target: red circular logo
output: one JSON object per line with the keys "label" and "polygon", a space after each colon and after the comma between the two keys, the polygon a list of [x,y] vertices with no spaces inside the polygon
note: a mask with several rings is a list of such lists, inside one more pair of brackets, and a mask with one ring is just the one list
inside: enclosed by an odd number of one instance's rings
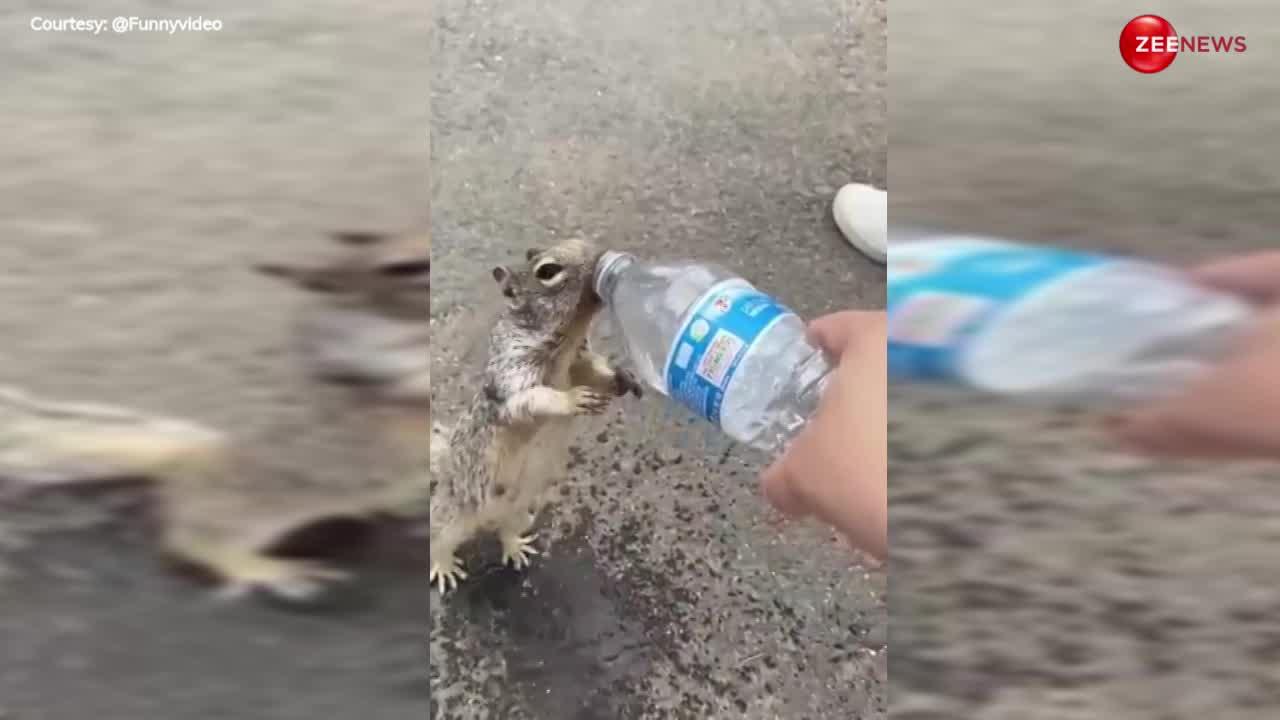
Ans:
{"label": "red circular logo", "polygon": [[1174,62],[1177,55],[1177,35],[1172,25],[1162,17],[1154,15],[1143,15],[1134,18],[1127,23],[1120,34],[1119,45],[1120,53],[1125,62],[1133,69],[1139,72],[1149,74],[1161,72]]}

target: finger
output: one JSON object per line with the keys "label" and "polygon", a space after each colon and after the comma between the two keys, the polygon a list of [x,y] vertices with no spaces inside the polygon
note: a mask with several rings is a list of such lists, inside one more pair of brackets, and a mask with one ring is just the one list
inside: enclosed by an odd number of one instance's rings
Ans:
{"label": "finger", "polygon": [[801,517],[808,514],[806,507],[792,487],[792,479],[788,469],[785,455],[763,472],[761,476],[761,485],[762,491],[768,502],[778,510],[789,517]]}
{"label": "finger", "polygon": [[1176,454],[1178,448],[1183,444],[1179,440],[1178,435],[1159,414],[1146,412],[1125,416],[1114,416],[1104,420],[1103,427],[1122,447],[1129,451],[1152,457],[1169,457]]}
{"label": "finger", "polygon": [[[878,325],[882,327],[885,321],[883,311],[843,311],[817,318],[808,325],[806,333],[808,340],[838,358],[861,336],[869,333]],[[878,334],[883,335],[882,329]]]}
{"label": "finger", "polygon": [[1280,300],[1280,251],[1267,251],[1238,256],[1206,264],[1192,271],[1192,276],[1196,281],[1211,287],[1242,295],[1258,302],[1268,302]]}
{"label": "finger", "polygon": [[1280,366],[1280,345],[1271,344],[1280,340],[1265,328],[1241,342],[1237,355],[1219,365],[1216,370],[1188,386],[1179,394],[1128,415],[1116,436],[1137,447],[1162,456],[1212,458],[1280,457],[1280,438],[1275,423],[1265,420],[1280,404],[1280,385],[1275,382],[1276,368]]}
{"label": "finger", "polygon": [[1210,425],[1189,420],[1184,413],[1172,408],[1160,408],[1117,419],[1110,422],[1110,431],[1125,447],[1150,457],[1168,459],[1237,459],[1253,456],[1261,452],[1255,443],[1229,432],[1219,432]]}

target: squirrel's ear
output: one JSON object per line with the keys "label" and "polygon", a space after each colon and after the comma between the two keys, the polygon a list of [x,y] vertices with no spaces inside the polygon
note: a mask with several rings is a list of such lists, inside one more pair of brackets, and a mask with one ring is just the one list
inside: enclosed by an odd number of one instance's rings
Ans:
{"label": "squirrel's ear", "polygon": [[541,254],[542,250],[538,248],[528,248],[526,251],[526,261],[532,261],[537,255]]}
{"label": "squirrel's ear", "polygon": [[276,263],[262,263],[254,265],[254,270],[260,274],[272,277],[291,279],[295,278],[299,273],[297,269],[288,265]]}
{"label": "squirrel's ear", "polygon": [[504,266],[497,266],[492,269],[492,275],[495,281],[503,285],[510,276],[510,271]]}
{"label": "squirrel's ear", "polygon": [[335,282],[330,273],[320,270],[274,263],[263,263],[255,266],[255,270],[259,273],[267,276],[274,277],[287,281],[299,288],[309,291],[329,293],[339,290],[339,284]]}
{"label": "squirrel's ear", "polygon": [[385,239],[385,235],[377,232],[357,231],[339,231],[330,233],[330,238],[341,244],[351,246],[366,246],[381,242]]}
{"label": "squirrel's ear", "polygon": [[301,288],[311,290],[328,290],[323,273],[311,268],[280,263],[261,263],[254,266],[254,270],[262,275],[279,279]]}

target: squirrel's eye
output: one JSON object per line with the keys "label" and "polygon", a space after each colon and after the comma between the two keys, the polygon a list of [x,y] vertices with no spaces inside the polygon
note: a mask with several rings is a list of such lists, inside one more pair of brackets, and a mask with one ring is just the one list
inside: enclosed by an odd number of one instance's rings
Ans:
{"label": "squirrel's eye", "polygon": [[546,263],[537,267],[535,271],[535,276],[540,280],[546,281],[555,277],[563,271],[563,266],[555,263]]}

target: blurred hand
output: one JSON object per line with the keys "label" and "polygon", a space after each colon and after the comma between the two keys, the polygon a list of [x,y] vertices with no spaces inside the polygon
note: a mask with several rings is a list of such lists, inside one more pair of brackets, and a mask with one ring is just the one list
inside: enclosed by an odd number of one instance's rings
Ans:
{"label": "blurred hand", "polygon": [[1268,305],[1280,302],[1280,251],[1268,251],[1235,256],[1204,265],[1192,272],[1193,279],[1207,286],[1239,295],[1257,304]]}
{"label": "blurred hand", "polygon": [[853,545],[883,561],[887,555],[887,342],[885,313],[845,311],[817,319],[809,327],[810,341],[826,350],[837,363],[814,418],[778,460],[762,474],[762,488],[767,499],[783,513],[793,517],[814,516],[839,531]]}
{"label": "blurred hand", "polygon": [[1263,458],[1280,459],[1280,306],[1280,251],[1239,256],[1206,265],[1193,272],[1193,278],[1205,285],[1240,295],[1267,308],[1225,362],[1175,396],[1111,421],[1111,431],[1126,445],[1145,454],[1166,457],[1236,459]]}

